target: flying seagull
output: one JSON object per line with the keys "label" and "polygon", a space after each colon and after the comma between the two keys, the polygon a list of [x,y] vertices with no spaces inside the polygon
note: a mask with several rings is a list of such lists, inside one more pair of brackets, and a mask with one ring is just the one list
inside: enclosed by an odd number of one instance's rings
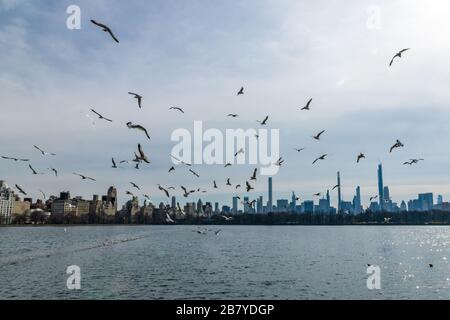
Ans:
{"label": "flying seagull", "polygon": [[392,145],[390,149],[390,153],[396,148],[404,147],[404,145],[397,139],[395,144],[393,146]]}
{"label": "flying seagull", "polygon": [[173,166],[169,169],[168,173],[173,172],[171,171],[175,171],[175,167]]}
{"label": "flying seagull", "polygon": [[116,162],[115,162],[114,158],[110,159],[112,160],[112,168],[117,168]]}
{"label": "flying seagull", "polygon": [[227,183],[226,184],[227,186],[231,186],[232,185],[230,181],[230,178],[227,178]]}
{"label": "flying seagull", "polygon": [[199,178],[200,177],[199,174],[198,174],[194,171],[190,169],[188,170],[195,176]]}
{"label": "flying seagull", "polygon": [[224,166],[224,168],[231,166],[233,165],[230,163],[226,163]]}
{"label": "flying seagull", "polygon": [[234,219],[233,217],[229,217],[222,215],[221,217],[226,221],[230,221]]}
{"label": "flying seagull", "polygon": [[170,155],[171,157],[177,161],[185,165],[190,166],[192,165],[190,164],[185,162],[179,159],[171,154]]}
{"label": "flying seagull", "polygon": [[378,198],[378,195],[370,197],[369,201],[372,202],[370,201],[374,200]]}
{"label": "flying seagull", "polygon": [[119,43],[119,41],[108,26],[105,25],[94,20],[90,20],[93,24],[97,25],[97,26],[102,28],[104,32],[108,32],[115,42]]}
{"label": "flying seagull", "polygon": [[322,194],[320,192],[313,195],[314,197],[318,197]]}
{"label": "flying seagull", "polygon": [[306,149],[304,148],[295,148],[293,149],[299,153],[304,150]]}
{"label": "flying seagull", "polygon": [[147,194],[143,194],[143,195],[146,199],[150,200],[150,198]]}
{"label": "flying seagull", "polygon": [[302,110],[310,110],[310,105],[313,99],[311,98],[303,108],[300,109]]}
{"label": "flying seagull", "polygon": [[365,155],[362,153],[360,153],[357,157],[357,162],[358,164],[361,159],[365,158]]}
{"label": "flying seagull", "polygon": [[246,188],[247,192],[248,192],[254,189],[254,186],[253,188],[247,180],[246,182]]}
{"label": "flying seagull", "polygon": [[46,194],[41,190],[39,190],[42,195],[44,199],[45,201],[46,199]]}
{"label": "flying seagull", "polygon": [[96,180],[90,177],[77,173],[74,172],[73,174],[81,177],[83,179],[81,180],[86,180],[86,179],[94,181],[96,181]]}
{"label": "flying seagull", "polygon": [[258,120],[256,121],[262,125],[266,125],[269,117],[268,115],[263,119],[265,120],[260,121]]}
{"label": "flying seagull", "polygon": [[245,94],[244,93],[244,87],[241,87],[237,94],[237,96]]}
{"label": "flying seagull", "polygon": [[234,157],[235,155],[235,157],[240,154],[244,154],[245,152],[243,148],[241,148],[235,153]]}
{"label": "flying seagull", "polygon": [[257,170],[259,169],[255,168],[251,177],[250,180],[257,180],[256,176],[257,172]]}
{"label": "flying seagull", "polygon": [[30,164],[29,166],[30,170],[32,171],[33,175],[44,174],[42,173],[38,173]]}
{"label": "flying seagull", "polygon": [[127,193],[125,194],[130,195],[134,197],[134,194],[132,192],[128,191],[125,192]]}
{"label": "flying seagull", "polygon": [[398,57],[399,58],[401,58],[403,53],[408,50],[410,50],[410,48],[408,48],[400,50],[398,53],[396,53],[390,62],[389,66],[391,67],[394,61],[394,59]]}
{"label": "flying seagull", "polygon": [[135,99],[137,99],[139,109],[140,108],[142,108],[142,103],[141,105],[143,97],[140,95],[136,93],[130,92],[128,92],[128,94],[133,95]]}
{"label": "flying seagull", "polygon": [[228,117],[233,117],[234,118],[238,117],[238,114],[228,114]]}
{"label": "flying seagull", "polygon": [[340,185],[338,184],[336,185],[332,188],[332,191],[335,190],[335,189],[340,187]]}
{"label": "flying seagull", "polygon": [[141,190],[139,186],[132,182],[129,183],[135,188],[139,190]]}
{"label": "flying seagull", "polygon": [[318,161],[321,160],[325,160],[325,159],[327,155],[328,154],[325,154],[315,159],[312,164],[314,164]]}
{"label": "flying seagull", "polygon": [[159,190],[163,191],[168,198],[170,197],[168,190],[159,185],[158,186]]}
{"label": "flying seagull", "polygon": [[276,162],[275,165],[277,166],[281,166],[284,162],[284,161],[281,156]]}
{"label": "flying seagull", "polygon": [[322,131],[317,134],[318,135],[316,135],[312,137],[316,140],[320,140],[320,136],[326,131],[324,130],[322,130]]}
{"label": "flying seagull", "polygon": [[236,185],[235,189],[237,189],[241,187],[241,185],[239,184],[237,185]]}
{"label": "flying seagull", "polygon": [[184,193],[183,196],[186,198],[189,196],[190,192],[188,192],[186,188],[183,186],[181,186],[181,190],[182,189]]}
{"label": "flying seagull", "polygon": [[139,155],[138,159],[145,162],[149,164],[150,162],[147,157],[143,151],[142,146],[141,148],[141,144],[138,144],[138,149]]}
{"label": "flying seagull", "polygon": [[112,122],[112,120],[104,117],[93,109],[91,107],[91,111],[97,115],[99,119],[102,119],[107,121]]}
{"label": "flying seagull", "polygon": [[142,126],[137,124],[133,124],[132,122],[127,122],[126,124],[129,129],[136,129],[141,131],[144,132],[148,139],[150,140],[150,137],[146,129]]}
{"label": "flying seagull", "polygon": [[15,158],[13,157],[1,156],[1,158],[8,160],[14,160],[16,162],[18,161],[27,162],[31,160],[27,159]]}
{"label": "flying seagull", "polygon": [[47,152],[38,147],[39,146],[33,145],[33,147],[40,151],[43,156],[48,155],[56,156],[56,154]]}
{"label": "flying seagull", "polygon": [[215,180],[213,182],[213,186],[216,190],[218,188]]}
{"label": "flying seagull", "polygon": [[173,110],[177,110],[181,112],[181,113],[185,113],[183,109],[179,107],[171,107],[168,109]]}
{"label": "flying seagull", "polygon": [[54,172],[55,176],[58,176],[58,171],[54,168],[48,168],[48,170],[50,170]]}
{"label": "flying seagull", "polygon": [[26,195],[28,194],[21,188],[21,187],[16,184],[15,185],[15,186],[19,191],[21,194]]}

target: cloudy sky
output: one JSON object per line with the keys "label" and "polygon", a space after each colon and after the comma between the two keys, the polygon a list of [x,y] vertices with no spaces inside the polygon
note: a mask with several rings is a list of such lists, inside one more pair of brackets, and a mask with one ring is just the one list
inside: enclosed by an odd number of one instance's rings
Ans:
{"label": "cloudy sky", "polygon": [[[447,0],[425,1],[414,0],[360,1],[244,0],[240,1],[192,0],[115,1],[111,0],[82,1],[0,0],[0,155],[30,158],[33,166],[47,175],[32,176],[26,163],[0,161],[0,178],[12,185],[19,184],[35,198],[39,196],[39,188],[52,195],[67,190],[90,199],[92,194],[104,194],[110,185],[116,185],[123,203],[126,190],[134,191],[128,182],[136,182],[157,204],[164,199],[155,185],[197,187],[211,190],[203,199],[230,204],[234,189],[223,186],[229,176],[232,183],[245,184],[254,167],[245,165],[231,167],[200,165],[193,167],[202,177],[196,178],[181,165],[173,174],[166,173],[172,164],[169,155],[175,143],[169,139],[173,130],[183,128],[193,131],[194,120],[202,120],[205,129],[259,128],[256,120],[269,115],[268,129],[280,129],[280,153],[286,161],[274,180],[275,198],[288,197],[293,190],[303,199],[311,199],[313,194],[334,187],[336,171],[341,170],[344,199],[351,200],[356,186],[360,184],[364,203],[376,192],[376,169],[379,162],[383,163],[385,180],[395,201],[416,197],[418,192],[433,192],[450,198],[449,100],[450,63],[450,4]],[[131,158],[139,141],[153,162],[138,171],[129,166],[115,170],[111,168],[110,159],[122,160]],[[81,7],[81,30],[70,30],[66,27],[67,7],[73,3]],[[120,41],[118,45],[90,22],[92,18],[110,26]],[[251,199],[262,194],[267,201],[267,177],[259,176]],[[149,130],[151,141],[124,125],[129,121],[142,124]],[[112,124],[97,119],[94,124],[86,115],[91,107],[113,120]],[[391,68],[387,67],[392,55],[401,48],[412,48]],[[144,95],[143,109],[139,110],[128,90]],[[54,157],[42,157],[33,147],[34,143],[58,155]],[[410,158],[426,158],[425,162],[412,167],[401,165]],[[94,177],[98,182],[83,181],[73,175],[74,171]],[[389,154],[389,147],[399,138],[406,146]],[[310,162],[323,153],[329,154],[329,159],[314,166]],[[314,98],[311,111],[299,111],[309,98]],[[310,137],[323,129],[327,130],[319,143]],[[48,172],[49,166],[61,170],[58,179]],[[367,158],[357,165],[355,156],[363,151]],[[185,114],[169,110],[171,106],[183,107]],[[236,93],[241,86],[245,86],[245,95],[237,97]],[[213,191],[212,180],[216,180],[222,188]],[[295,153],[293,147],[306,147],[302,153]],[[227,113],[238,113],[240,117],[232,120]],[[197,195],[188,199],[196,202]]]}

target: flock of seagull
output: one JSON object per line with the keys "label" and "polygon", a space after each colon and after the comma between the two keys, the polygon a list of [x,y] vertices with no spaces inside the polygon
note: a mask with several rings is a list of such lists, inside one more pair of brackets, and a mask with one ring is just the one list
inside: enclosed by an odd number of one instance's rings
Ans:
{"label": "flock of seagull", "polygon": [[[143,163],[150,164],[149,158],[144,151],[140,142],[137,146],[137,152],[134,152],[132,160],[122,160],[118,163],[134,164],[135,169],[139,169]],[[140,124],[136,124],[132,122],[127,122],[126,125],[129,129],[142,132],[148,140],[152,140],[146,128]],[[117,43],[119,43],[118,39],[109,27],[92,19],[91,21],[94,25],[100,28],[105,32]],[[248,180],[245,181],[245,189],[248,193],[255,188],[251,183],[257,180],[257,174],[258,170],[256,167],[252,172]],[[186,198],[195,193],[206,193],[207,191],[200,188],[189,189],[184,186],[180,186],[184,197]],[[184,165],[194,177],[200,178],[200,174],[193,170],[191,164],[184,162],[172,155],[169,155],[180,165]],[[158,188],[168,199],[171,195],[171,191],[177,189],[172,186],[164,186],[157,184]],[[129,91],[128,93],[136,100],[138,108],[142,110],[144,97],[137,93]],[[393,56],[388,66],[391,67],[396,59],[402,58],[404,53],[411,49],[407,48],[401,50]],[[312,106],[313,98],[310,98],[304,106],[298,108],[302,111],[308,112],[312,110]],[[0,156],[6,160],[11,160],[17,162],[29,162],[30,160],[25,158],[6,156]],[[91,108],[91,112],[99,119],[108,122],[114,121]],[[403,143],[397,139],[395,143],[390,147],[389,152],[391,153],[396,149],[404,147]],[[42,156],[56,156],[56,154],[46,151],[35,145],[33,147],[40,152]],[[84,180],[96,181],[96,179],[80,173],[74,172],[72,173]],[[328,154],[323,154],[314,159],[312,166],[321,161],[326,160]],[[261,120],[255,120],[262,126],[268,125],[269,115],[267,115]],[[322,130],[311,137],[318,142],[326,131]],[[414,159],[404,162],[404,165],[413,165],[425,159],[419,159]],[[356,163],[361,163],[359,162],[367,157],[361,151],[356,158]],[[45,173],[35,170],[30,163],[29,168],[33,175],[40,175]],[[184,114],[185,112],[181,107],[171,107],[168,109]],[[141,187],[134,182],[130,182],[131,187],[142,193]],[[276,166],[282,166],[285,160],[281,156],[275,163]],[[253,207],[256,201],[240,201],[245,205]],[[27,195],[23,188],[16,184],[15,187],[22,195]],[[237,91],[237,96],[245,95],[245,89],[243,86]],[[111,159],[113,169],[120,168],[114,158]],[[235,157],[246,152],[242,148],[235,153]],[[54,168],[47,168],[58,177],[58,170]],[[217,181],[213,179],[212,188],[218,189]],[[171,166],[168,171],[169,174],[176,171],[175,166]],[[292,148],[298,153],[302,152],[306,148]],[[239,117],[239,115],[230,113],[226,116],[233,118]],[[227,178],[226,186],[233,186],[231,182],[231,178]],[[242,188],[242,184],[234,184],[235,190]],[[178,202],[177,204],[177,211],[184,213]],[[227,221],[233,219],[232,217],[222,216],[223,219]],[[126,194],[135,197],[134,193],[127,190]],[[143,194],[146,201],[151,199],[147,194]],[[224,165],[225,168],[232,166],[231,162]],[[369,201],[375,200],[378,196],[372,196]],[[312,196],[318,197],[322,193],[317,193]],[[41,189],[40,191],[45,199],[45,194]],[[196,232],[203,234],[205,230]],[[333,189],[340,187],[337,184]]]}

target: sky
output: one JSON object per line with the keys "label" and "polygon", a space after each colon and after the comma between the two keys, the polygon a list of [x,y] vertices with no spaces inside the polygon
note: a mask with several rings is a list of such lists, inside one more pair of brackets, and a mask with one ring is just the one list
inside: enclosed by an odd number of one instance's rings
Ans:
{"label": "sky", "polygon": [[[360,185],[364,206],[377,191],[377,164],[383,162],[384,183],[389,186],[393,201],[415,198],[419,192],[432,192],[449,200],[450,194],[449,102],[450,57],[450,2],[443,0],[430,2],[417,0],[361,1],[244,0],[240,1],[194,0],[115,1],[111,0],[82,1],[0,0],[0,155],[30,158],[32,166],[46,175],[32,175],[27,164],[0,159],[0,178],[12,186],[18,184],[34,198],[40,197],[40,189],[48,195],[70,190],[72,196],[80,195],[89,200],[93,194],[105,194],[109,186],[117,186],[121,204],[130,197],[124,194],[128,189],[142,197],[128,182],[136,182],[155,204],[166,199],[156,185],[177,186],[175,194],[179,202],[203,200],[230,205],[232,195],[246,196],[245,192],[224,185],[228,176],[233,184],[245,184],[253,172],[255,165],[242,165],[225,168],[221,165],[196,165],[191,168],[201,175],[198,179],[183,166],[177,166],[174,173],[166,173],[173,164],[169,155],[175,144],[170,138],[173,131],[180,128],[193,131],[194,121],[203,121],[203,128],[230,129],[260,129],[258,121],[269,115],[268,129],[280,129],[280,154],[286,160],[274,178],[274,198],[289,198],[292,190],[303,200],[311,199],[314,193],[325,192],[336,184],[336,172],[340,170],[344,200],[352,200],[356,186]],[[140,142],[152,163],[137,170],[128,165],[118,169],[111,168],[111,158],[130,161]],[[66,28],[67,7],[74,4],[81,8],[81,30]],[[249,197],[253,199],[261,195],[267,200],[267,176],[259,176]],[[119,44],[91,23],[92,18],[109,26],[120,40]],[[200,187],[209,192],[183,199],[179,185],[192,189]],[[126,128],[128,120],[146,126],[151,137],[149,142],[142,133]],[[412,48],[389,69],[389,60],[402,48]],[[143,108],[139,109],[128,91],[137,92],[144,97]],[[90,107],[111,119],[113,123],[94,119]],[[37,145],[58,155],[42,157],[32,146]],[[389,148],[399,138],[406,146],[389,154]],[[413,158],[425,158],[417,166],[404,166],[403,162]],[[93,177],[98,181],[83,181],[72,173],[77,172]],[[328,159],[313,166],[311,161],[326,152]],[[311,137],[322,130],[326,130],[319,143]],[[312,97],[311,111],[299,110]],[[356,164],[356,157],[362,151],[367,158]],[[185,114],[168,109],[173,106],[183,107]],[[56,177],[48,171],[51,166],[61,173]],[[218,181],[219,189],[212,189],[212,180]],[[230,113],[240,114],[235,120],[226,116]],[[235,96],[242,85],[246,94]],[[306,147],[300,154],[294,151],[296,147]],[[332,201],[335,205],[337,194],[332,192]]]}

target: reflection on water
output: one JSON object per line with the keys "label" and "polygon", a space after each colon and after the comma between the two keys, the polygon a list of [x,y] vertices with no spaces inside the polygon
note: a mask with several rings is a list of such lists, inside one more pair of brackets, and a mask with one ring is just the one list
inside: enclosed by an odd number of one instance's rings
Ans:
{"label": "reflection on water", "polygon": [[[201,228],[193,226],[88,226],[84,227],[69,227],[65,233],[64,227],[0,228],[0,299],[234,299],[450,299],[450,272],[449,261],[450,227],[351,226],[347,227],[275,226],[226,226]],[[66,288],[66,267],[77,264],[81,269],[81,291],[71,291]],[[366,286],[368,264],[381,266],[381,290],[368,290]]]}

